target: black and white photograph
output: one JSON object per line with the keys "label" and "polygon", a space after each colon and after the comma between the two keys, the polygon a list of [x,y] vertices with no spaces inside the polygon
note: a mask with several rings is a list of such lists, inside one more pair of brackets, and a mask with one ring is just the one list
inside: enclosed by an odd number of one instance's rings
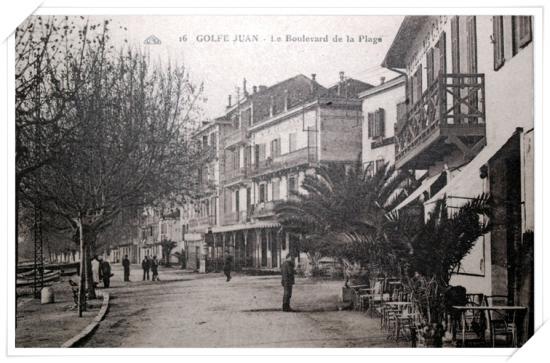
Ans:
{"label": "black and white photograph", "polygon": [[10,246],[7,291],[12,345],[19,353],[29,348],[92,348],[87,355],[104,348],[347,348],[441,348],[446,352],[523,347],[537,331],[536,272],[535,204],[542,197],[535,189],[535,140],[537,92],[536,49],[542,45],[541,33],[535,30],[543,19],[526,9],[505,8],[417,11],[381,15],[349,11],[252,12],[218,9],[215,13],[123,12],[45,7],[21,20],[8,42],[8,108],[13,109],[10,180],[14,180],[13,238],[4,238]]}

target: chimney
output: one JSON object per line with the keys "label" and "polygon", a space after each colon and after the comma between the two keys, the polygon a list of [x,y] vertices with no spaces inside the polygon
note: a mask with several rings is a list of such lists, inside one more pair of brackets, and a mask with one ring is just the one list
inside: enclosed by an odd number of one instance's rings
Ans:
{"label": "chimney", "polygon": [[245,98],[248,94],[247,87],[247,83],[246,78],[243,78],[243,94]]}
{"label": "chimney", "polygon": [[253,88],[253,93],[254,95],[257,91],[257,86],[254,85]]}
{"label": "chimney", "polygon": [[316,81],[316,74],[314,73],[312,73],[311,76],[312,81]]}
{"label": "chimney", "polygon": [[226,107],[231,107],[232,105],[232,96],[230,95],[228,95],[228,106]]}
{"label": "chimney", "polygon": [[385,82],[385,77],[380,77],[380,85],[383,85]]}
{"label": "chimney", "polygon": [[344,71],[341,71],[339,72],[340,82],[343,82],[345,77]]}

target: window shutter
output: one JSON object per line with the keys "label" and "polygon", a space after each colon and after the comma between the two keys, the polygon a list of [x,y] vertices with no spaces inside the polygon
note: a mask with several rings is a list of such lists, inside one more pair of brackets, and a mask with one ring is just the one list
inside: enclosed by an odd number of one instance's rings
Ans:
{"label": "window shutter", "polygon": [[438,44],[439,51],[440,63],[439,73],[444,74],[446,74],[446,33],[442,31]]}
{"label": "window shutter", "polygon": [[452,59],[452,72],[456,74],[460,73],[459,40],[459,27],[458,16],[456,16],[451,19],[451,25]]}
{"label": "window shutter", "polygon": [[422,65],[419,65],[418,69],[415,76],[416,80],[416,93],[417,99],[415,99],[415,103],[419,101],[421,99],[422,95]]}
{"label": "window shutter", "polygon": [[468,48],[467,46],[468,52],[468,73],[477,73],[477,49],[476,20],[476,16],[470,16],[467,20],[467,32]]}
{"label": "window shutter", "polygon": [[430,48],[427,54],[427,86],[430,87],[434,80],[434,49]]}
{"label": "window shutter", "polygon": [[385,135],[385,110],[381,108],[378,111],[379,115],[378,124],[379,122],[378,129],[378,136],[384,137]]}
{"label": "window shutter", "polygon": [[261,144],[259,150],[259,154],[260,160],[265,160],[266,158],[266,146],[265,144]]}
{"label": "window shutter", "polygon": [[494,64],[494,70],[500,69],[503,65],[505,61],[504,54],[503,27],[503,16],[493,16],[493,42]]}
{"label": "window shutter", "polygon": [[521,48],[525,46],[532,40],[531,25],[531,17],[529,16],[519,16],[518,18],[519,38],[519,47]]}
{"label": "window shutter", "polygon": [[368,113],[368,137],[370,138],[374,137],[374,129],[373,131],[374,123],[374,114],[372,113]]}

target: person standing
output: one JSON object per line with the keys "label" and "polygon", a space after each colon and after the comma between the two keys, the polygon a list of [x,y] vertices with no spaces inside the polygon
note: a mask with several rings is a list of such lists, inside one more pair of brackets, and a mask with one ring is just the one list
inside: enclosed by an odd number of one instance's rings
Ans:
{"label": "person standing", "polygon": [[292,289],[295,282],[294,275],[295,274],[294,267],[294,263],[291,254],[287,254],[287,255],[285,260],[281,267],[282,280],[281,282],[284,289],[283,300],[283,305],[282,310],[286,312],[294,311],[290,307],[290,301],[292,294]]}
{"label": "person standing", "polygon": [[230,255],[229,250],[226,250],[225,253],[226,254],[225,256],[223,270],[226,277],[226,280],[228,283],[231,279],[231,273],[233,266],[233,257],[234,256]]}
{"label": "person standing", "polygon": [[142,262],[143,276],[143,280],[145,281],[146,279],[149,280],[149,274],[150,266],[150,261],[148,257],[149,256],[145,256]]}
{"label": "person standing", "polygon": [[102,278],[104,286],[104,288],[109,288],[110,286],[110,279],[113,275],[111,272],[111,267],[108,261],[104,260],[101,259],[100,266],[100,271]]}
{"label": "person standing", "polygon": [[94,287],[97,287],[100,281],[100,262],[97,255],[94,255],[94,256],[91,262],[92,275]]}
{"label": "person standing", "polygon": [[158,276],[158,269],[159,263],[157,259],[157,256],[153,256],[153,258],[150,263],[152,272],[152,280],[155,281],[160,281],[159,277]]}
{"label": "person standing", "polygon": [[130,270],[130,262],[128,258],[128,255],[125,255],[122,261],[123,268],[124,272],[124,280],[125,282],[129,282]]}

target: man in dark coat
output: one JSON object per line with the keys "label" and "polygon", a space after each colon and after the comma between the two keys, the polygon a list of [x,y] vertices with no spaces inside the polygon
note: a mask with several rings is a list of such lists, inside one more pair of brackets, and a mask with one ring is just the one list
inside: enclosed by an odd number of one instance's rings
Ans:
{"label": "man in dark coat", "polygon": [[159,277],[158,276],[158,267],[159,263],[157,259],[157,256],[153,256],[153,258],[150,263],[151,268],[152,272],[152,280],[155,281],[160,281]]}
{"label": "man in dark coat", "polygon": [[111,272],[111,267],[108,261],[100,259],[100,274],[101,274],[105,289],[110,287],[110,278],[111,278],[113,274]]}
{"label": "man in dark coat", "polygon": [[229,250],[227,250],[225,251],[226,255],[224,260],[224,264],[223,268],[226,279],[227,282],[231,280],[231,273],[233,266],[233,256],[230,255]]}
{"label": "man in dark coat", "polygon": [[291,254],[289,253],[281,267],[282,280],[281,282],[284,289],[283,302],[283,311],[287,312],[294,311],[290,307],[290,301],[292,294],[292,289],[295,282],[294,275],[295,274],[294,267],[294,263]]}
{"label": "man in dark coat", "polygon": [[143,280],[145,281],[146,279],[149,280],[149,271],[151,266],[150,263],[148,256],[145,256],[141,264],[142,265],[143,273]]}
{"label": "man in dark coat", "polygon": [[122,263],[124,271],[124,280],[125,282],[129,282],[130,270],[130,262],[128,258],[128,255],[125,255],[122,261]]}

